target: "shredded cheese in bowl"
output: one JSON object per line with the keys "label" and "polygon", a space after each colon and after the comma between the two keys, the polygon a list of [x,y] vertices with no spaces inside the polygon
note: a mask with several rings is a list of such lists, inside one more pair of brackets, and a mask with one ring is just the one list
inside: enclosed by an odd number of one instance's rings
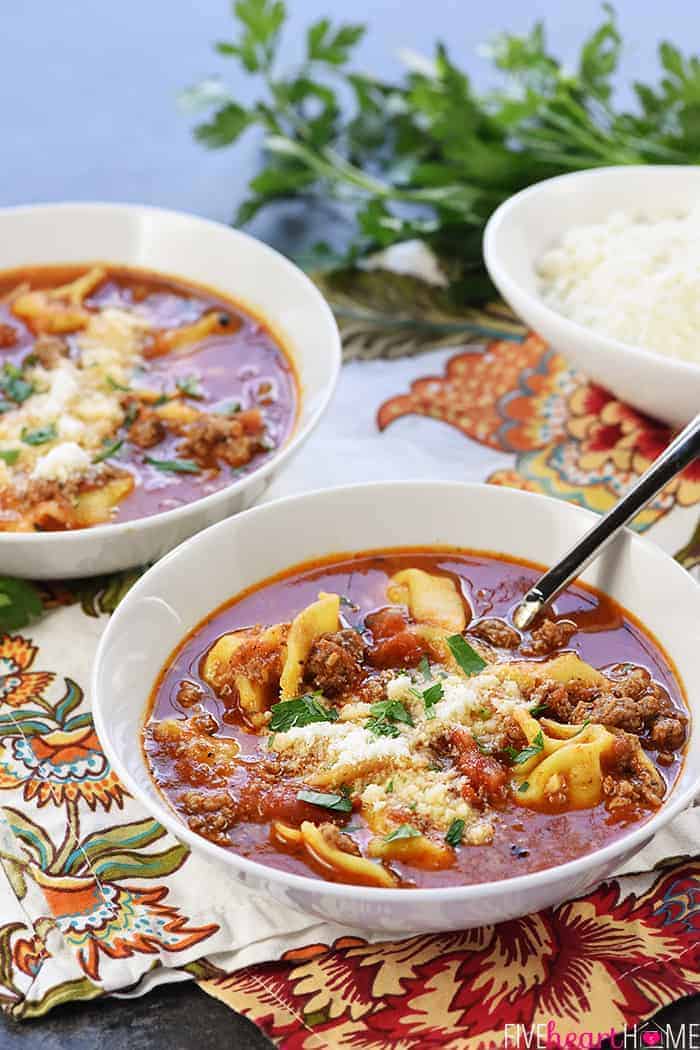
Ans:
{"label": "shredded cheese in bowl", "polygon": [[655,220],[616,211],[601,223],[570,228],[556,246],[545,253],[538,262],[540,292],[548,306],[579,324],[625,343],[683,361],[700,364],[700,203],[685,215]]}

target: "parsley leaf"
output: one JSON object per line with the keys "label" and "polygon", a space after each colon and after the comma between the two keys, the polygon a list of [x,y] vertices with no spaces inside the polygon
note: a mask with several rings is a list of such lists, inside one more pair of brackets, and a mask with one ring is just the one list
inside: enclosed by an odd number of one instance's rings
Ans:
{"label": "parsley leaf", "polygon": [[400,730],[396,725],[388,721],[370,718],[365,724],[365,728],[377,736],[383,736],[395,738],[400,736]]}
{"label": "parsley leaf", "polygon": [[34,388],[31,383],[23,379],[21,370],[15,365],[10,362],[6,362],[0,372],[0,391],[11,400],[19,404],[23,403],[26,400],[34,393]]}
{"label": "parsley leaf", "polygon": [[20,453],[20,449],[2,449],[0,452],[0,460],[4,461],[9,466],[14,465],[19,457]]}
{"label": "parsley leaf", "polygon": [[460,818],[456,818],[451,823],[445,836],[445,840],[450,846],[457,847],[462,843],[463,834],[465,826],[465,821]]}
{"label": "parsley leaf", "polygon": [[527,762],[530,758],[534,757],[542,752],[544,748],[544,740],[542,730],[540,730],[533,739],[532,743],[517,753],[513,748],[509,748],[506,753],[513,765],[521,765]]}
{"label": "parsley leaf", "polygon": [[402,702],[396,699],[389,699],[373,704],[370,709],[371,716],[365,724],[365,728],[376,735],[397,737],[400,731],[395,723],[401,723],[413,726],[413,721],[410,714]]}
{"label": "parsley leaf", "polygon": [[291,700],[279,702],[271,707],[270,730],[284,732],[294,727],[300,727],[318,722],[333,722],[337,720],[339,714],[335,708],[326,707],[319,699],[320,694],[305,694]]}
{"label": "parsley leaf", "polygon": [[162,460],[149,456],[145,456],[144,461],[160,471],[178,473],[200,473],[200,466],[194,461],[185,459],[175,460]]}
{"label": "parsley leaf", "polygon": [[114,379],[111,375],[107,375],[106,380],[109,387],[114,390],[122,392],[129,392],[131,388],[127,385],[121,384]]}
{"label": "parsley leaf", "polygon": [[484,669],[487,665],[480,655],[472,648],[462,635],[457,634],[451,636],[446,639],[447,644],[454,658],[462,670],[468,677],[477,674]]}
{"label": "parsley leaf", "polygon": [[299,801],[310,803],[337,812],[348,813],[352,811],[352,802],[347,792],[340,794],[319,792],[311,789],[302,789],[296,794]]}
{"label": "parsley leaf", "polygon": [[548,710],[548,703],[540,703],[529,709],[528,713],[534,718],[537,718],[546,711]]}
{"label": "parsley leaf", "polygon": [[432,681],[432,675],[430,665],[427,656],[424,655],[419,662],[418,669],[426,681]]}
{"label": "parsley leaf", "polygon": [[0,580],[0,631],[14,631],[26,626],[42,614],[44,606],[40,595],[34,585],[24,580],[2,576]]}
{"label": "parsley leaf", "polygon": [[310,60],[326,62],[333,65],[343,65],[348,59],[350,49],[361,39],[365,31],[364,27],[359,25],[349,25],[341,26],[337,31],[332,32],[329,19],[323,18],[309,28],[307,35],[307,52]]}
{"label": "parsley leaf", "polygon": [[441,682],[436,682],[423,691],[422,698],[425,705],[426,711],[429,711],[443,698],[444,692],[443,686]]}
{"label": "parsley leaf", "polygon": [[56,425],[52,423],[45,426],[33,429],[24,427],[21,432],[21,440],[26,444],[33,446],[38,446],[47,443],[56,439],[57,435]]}
{"label": "parsley leaf", "polygon": [[114,456],[120,450],[123,445],[123,438],[111,441],[108,440],[103,443],[103,448],[92,459],[93,464],[97,464],[106,460]]}
{"label": "parsley leaf", "polygon": [[409,824],[402,824],[384,837],[384,842],[388,843],[394,841],[419,837],[421,833]]}
{"label": "parsley leaf", "polygon": [[526,792],[529,788],[529,786],[530,786],[528,781],[523,781],[518,788],[518,793],[522,793]]}

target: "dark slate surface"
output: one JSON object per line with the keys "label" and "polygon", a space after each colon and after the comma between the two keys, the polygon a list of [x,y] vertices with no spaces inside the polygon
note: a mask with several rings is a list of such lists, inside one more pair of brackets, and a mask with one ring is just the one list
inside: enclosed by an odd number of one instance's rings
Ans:
{"label": "dark slate surface", "polygon": [[[5,0],[0,5],[0,96],[2,100],[0,205],[71,199],[143,202],[186,210],[228,221],[256,159],[256,141],[247,141],[234,152],[205,153],[194,144],[174,102],[177,90],[204,75],[223,71],[245,98],[251,89],[231,66],[211,53],[210,41],[227,37],[230,25],[227,0],[120,0],[119,4],[81,0]],[[487,69],[476,53],[476,45],[503,28],[526,29],[537,16],[546,18],[551,42],[566,56],[599,16],[599,3],[589,0],[563,7],[560,0],[492,0],[487,4],[466,4],[461,0],[426,4],[417,0],[354,0],[351,6],[328,0],[288,0],[296,29],[326,13],[372,24],[372,32],[361,48],[358,64],[384,74],[397,70],[400,47],[426,51],[439,34],[482,83]],[[191,986],[180,984],[156,990],[144,999],[116,1000],[60,1008],[46,1019],[21,1025],[0,1021],[0,1048],[93,1050],[100,1046],[139,1050],[201,1046],[256,1050],[271,1045],[251,1025]],[[660,35],[685,44],[697,18],[693,0],[676,0],[662,9],[632,0],[616,0],[624,37],[632,44],[624,61],[625,78],[648,74],[654,64],[655,44]],[[662,1012],[661,1023],[700,1022],[700,997]],[[274,239],[281,233],[268,225],[263,232]],[[288,53],[293,58],[296,43],[291,32]]]}

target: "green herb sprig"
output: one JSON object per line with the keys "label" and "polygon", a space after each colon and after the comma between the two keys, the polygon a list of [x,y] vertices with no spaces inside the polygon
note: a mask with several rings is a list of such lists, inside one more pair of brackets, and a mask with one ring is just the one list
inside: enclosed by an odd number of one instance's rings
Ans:
{"label": "green herb sprig", "polygon": [[413,721],[409,712],[401,701],[394,699],[389,699],[372,704],[370,711],[370,717],[364,727],[376,735],[395,737],[400,736],[399,723],[413,726]]}
{"label": "green herb sprig", "polygon": [[544,741],[543,732],[540,730],[533,739],[532,743],[521,750],[517,751],[511,747],[506,750],[506,755],[514,766],[525,764],[529,759],[538,755],[544,750]]}
{"label": "green herb sprig", "polygon": [[318,692],[302,695],[291,700],[280,702],[272,706],[271,711],[270,729],[274,732],[284,732],[295,727],[300,727],[319,722],[333,722],[337,720],[338,714],[337,710],[322,703]]}
{"label": "green herb sprig", "polygon": [[446,639],[447,644],[454,658],[464,673],[468,676],[473,676],[483,670],[487,665],[486,663],[476,650],[472,648],[462,635],[457,634],[451,636]]}
{"label": "green herb sprig", "polygon": [[195,461],[186,459],[179,459],[171,460],[159,459],[149,456],[145,456],[144,461],[162,472],[183,473],[199,473],[201,468]]}
{"label": "green herb sprig", "polygon": [[[208,148],[228,147],[254,126],[264,131],[267,163],[249,184],[249,194],[234,219],[238,225],[250,221],[261,209],[281,199],[316,197],[352,205],[343,262],[417,236],[438,252],[450,282],[450,299],[463,303],[483,301],[493,290],[482,266],[481,239],[486,220],[503,199],[530,184],[560,173],[613,164],[700,164],[700,62],[666,41],[659,46],[661,76],[657,83],[634,83],[634,105],[618,105],[613,90],[623,45],[612,6],[604,3],[601,23],[582,44],[577,57],[564,63],[550,51],[541,21],[525,34],[501,33],[485,52],[493,67],[489,93],[479,93],[443,44],[438,43],[431,58],[413,58],[400,78],[384,81],[353,68],[351,54],[366,30],[359,24],[333,24],[325,17],[308,27],[301,65],[285,70],[287,6],[280,0],[238,0],[234,6],[233,39],[216,43],[217,54],[234,61],[261,84],[259,96],[246,105],[218,79],[206,79],[183,93],[182,102],[188,112],[207,114],[194,128],[195,139]],[[327,265],[338,260],[324,244],[315,256]]]}
{"label": "green herb sprig", "polygon": [[421,833],[412,826],[408,824],[402,824],[384,837],[384,842],[389,843],[395,841],[419,837]]}
{"label": "green herb sprig", "polygon": [[297,800],[322,807],[335,812],[348,813],[352,811],[352,803],[348,793],[344,792],[340,794],[320,792],[309,789],[302,789],[297,794]]}
{"label": "green herb sprig", "polygon": [[54,440],[58,437],[55,424],[52,423],[45,426],[33,429],[25,427],[22,429],[20,437],[25,444],[32,446],[39,446]]}
{"label": "green herb sprig", "polygon": [[117,439],[111,441],[107,440],[103,443],[103,447],[92,459],[93,464],[98,464],[106,460],[115,456],[123,446],[123,439]]}
{"label": "green herb sprig", "polygon": [[34,386],[28,381],[23,378],[23,374],[20,368],[10,362],[5,362],[0,373],[0,392],[10,400],[20,405],[29,398],[34,392]]}

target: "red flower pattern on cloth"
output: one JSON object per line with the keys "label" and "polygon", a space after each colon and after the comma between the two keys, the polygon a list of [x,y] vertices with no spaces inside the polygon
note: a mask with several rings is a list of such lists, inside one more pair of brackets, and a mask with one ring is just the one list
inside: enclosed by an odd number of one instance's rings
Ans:
{"label": "red flower pattern on cloth", "polygon": [[[122,811],[128,798],[102,749],[79,685],[66,678],[64,692],[55,701],[42,694],[56,681],[55,673],[29,671],[39,649],[23,636],[0,635],[0,709],[0,795],[3,843],[0,875],[8,880],[24,921],[0,922],[0,1004],[16,1017],[37,1016],[61,1002],[77,998],[93,998],[115,983],[113,965],[121,960],[135,960],[121,971],[129,985],[152,965],[154,955],[162,959],[191,950],[219,930],[219,923],[193,924],[177,905],[166,900],[171,888],[165,881],[186,863],[189,851],[172,839],[164,848],[152,847],[166,838],[166,831],[152,818],[129,820]],[[43,967],[56,962],[56,977],[38,1001],[27,1002],[27,994],[44,976]],[[164,880],[150,887],[134,883],[152,879]],[[70,968],[85,976],[63,978]]]}
{"label": "red flower pattern on cloth", "polygon": [[[637,412],[567,368],[562,357],[548,350],[539,338],[531,334],[522,344],[503,341],[492,342],[482,353],[474,349],[457,354],[448,361],[444,375],[414,380],[409,393],[391,398],[380,407],[377,420],[380,431],[401,416],[416,414],[445,421],[479,443],[515,456],[515,467],[496,471],[488,478],[489,482],[560,497],[601,512],[608,509],[661,452],[673,436],[670,428]],[[644,530],[676,506],[689,507],[700,502],[700,463],[694,463],[672,482],[636,520],[636,527]]]}
{"label": "red flower pattern on cloth", "polygon": [[357,938],[344,938],[329,949],[321,944],[288,954],[284,961],[249,968],[202,984],[206,991],[250,1018],[284,1050],[308,1050],[346,1048],[421,1050],[426,1046],[446,1046],[479,1050],[506,1047],[505,1025],[556,1025],[558,1032],[593,1033],[593,1037],[639,1023],[681,996],[700,991],[700,860],[683,863],[661,876],[643,895],[622,897],[618,882],[610,881],[579,900],[495,926],[449,934],[423,935],[398,943],[368,944]]}

